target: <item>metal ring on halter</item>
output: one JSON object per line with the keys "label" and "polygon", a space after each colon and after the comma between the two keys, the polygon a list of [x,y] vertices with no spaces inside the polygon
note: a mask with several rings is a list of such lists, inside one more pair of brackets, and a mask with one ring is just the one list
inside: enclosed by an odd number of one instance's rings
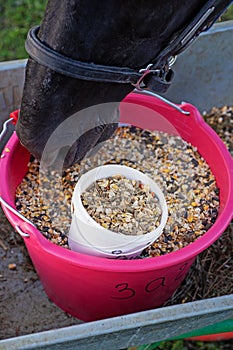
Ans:
{"label": "metal ring on halter", "polygon": [[168,105],[172,107],[181,113],[187,115],[187,116],[190,115],[190,112],[188,111],[183,110],[183,109],[174,103],[159,95],[151,91],[147,90],[140,90],[136,89],[132,92],[139,94],[144,94],[149,95],[155,97],[164,102]]}
{"label": "metal ring on halter", "polygon": [[168,64],[169,68],[173,66],[176,61],[177,57],[177,55],[173,55],[175,56],[171,56],[168,60]]}

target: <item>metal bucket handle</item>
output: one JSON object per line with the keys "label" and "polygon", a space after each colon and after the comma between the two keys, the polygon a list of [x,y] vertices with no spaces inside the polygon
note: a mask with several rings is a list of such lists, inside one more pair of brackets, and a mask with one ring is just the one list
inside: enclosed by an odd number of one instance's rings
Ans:
{"label": "metal bucket handle", "polygon": [[[0,142],[1,142],[8,129],[8,125],[13,122],[14,126],[17,122],[19,110],[16,110],[10,114],[10,118],[3,123],[3,127],[1,132],[0,135]],[[22,220],[32,225],[35,229],[36,227],[31,221],[26,218],[21,214],[14,208],[2,198],[1,194],[0,196],[0,203],[14,214],[20,218]],[[15,227],[16,231],[20,234],[21,237],[26,238],[24,237],[28,238],[30,237],[29,233],[25,233],[20,227],[21,226],[16,225]],[[1,159],[5,157],[5,156],[3,153],[1,156]]]}

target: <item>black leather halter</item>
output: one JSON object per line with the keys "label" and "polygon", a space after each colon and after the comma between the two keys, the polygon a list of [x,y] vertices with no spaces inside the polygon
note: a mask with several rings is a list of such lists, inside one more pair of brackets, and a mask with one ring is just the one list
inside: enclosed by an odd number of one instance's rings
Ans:
{"label": "black leather halter", "polygon": [[88,63],[72,59],[55,51],[39,40],[37,35],[40,27],[38,26],[30,29],[28,33],[26,44],[26,50],[31,57],[40,64],[50,68],[59,73],[70,77],[84,80],[100,82],[121,83],[130,84],[138,88],[143,88],[143,78],[149,73],[153,73],[154,85],[153,89],[161,92],[166,91],[171,82],[171,77],[170,75],[171,71],[166,72],[163,76],[159,77],[160,70],[150,69],[150,64],[147,68],[137,71],[129,68],[99,65],[92,63]]}
{"label": "black leather halter", "polygon": [[203,6],[199,12],[187,26],[173,37],[171,41],[147,67],[138,71],[130,68],[110,66],[101,65],[97,64],[79,61],[68,57],[57,52],[39,40],[38,35],[40,27],[38,26],[31,29],[28,34],[25,46],[26,50],[31,57],[40,64],[49,68],[61,74],[74,78],[90,81],[116,83],[130,84],[139,90],[146,89],[159,93],[164,93],[171,84],[174,75],[171,66],[175,59],[176,55],[183,51],[203,30],[208,30],[215,21],[225,9],[232,1],[226,0],[210,0]]}

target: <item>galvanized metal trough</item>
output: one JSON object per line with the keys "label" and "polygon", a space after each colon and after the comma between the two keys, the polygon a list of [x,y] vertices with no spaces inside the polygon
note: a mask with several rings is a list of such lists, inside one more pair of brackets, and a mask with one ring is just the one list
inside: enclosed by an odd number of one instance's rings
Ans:
{"label": "galvanized metal trough", "polygon": [[[45,349],[49,350],[56,349],[84,349],[88,346],[92,349],[121,349],[168,339],[192,335],[193,331],[197,331],[209,326],[228,320],[228,332],[229,330],[229,322],[233,332],[233,295],[226,296],[166,307],[98,321],[80,324],[69,327],[54,329],[48,331],[11,338],[0,341],[0,350],[11,349]],[[175,81],[165,97],[176,103],[183,101],[192,103],[201,111],[208,110],[213,106],[233,105],[233,48],[232,44],[233,30],[233,21],[218,23],[208,32],[201,35],[191,47],[179,56],[174,68],[176,73]],[[26,60],[0,63],[0,123],[7,119],[10,112],[19,107],[22,93]]]}

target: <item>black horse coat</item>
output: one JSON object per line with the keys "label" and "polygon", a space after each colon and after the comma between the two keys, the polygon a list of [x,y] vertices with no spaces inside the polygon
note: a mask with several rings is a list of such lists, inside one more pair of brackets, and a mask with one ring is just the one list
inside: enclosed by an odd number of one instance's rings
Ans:
{"label": "black horse coat", "polygon": [[[121,0],[102,1],[90,0],[49,0],[44,18],[38,35],[39,39],[49,47],[64,55],[81,61],[110,66],[127,67],[135,69],[145,68],[177,34],[183,28],[195,17],[198,12],[207,2],[202,0],[169,0],[165,1]],[[129,93],[134,89],[133,85],[90,81],[68,77],[38,63],[33,59],[29,58],[26,70],[26,75],[19,119],[16,128],[17,133],[21,142],[36,158],[41,159],[46,144],[50,136],[55,134],[59,142],[54,144],[46,159],[48,166],[55,164],[59,158],[65,159],[64,166],[66,167],[82,159],[90,149],[110,136],[116,127],[117,119],[117,104]],[[71,129],[64,127],[60,133],[55,133],[60,125],[70,117],[76,115],[80,111],[84,111],[78,117],[76,125],[71,124]],[[114,102],[109,108],[94,108],[88,109],[88,107],[103,104],[109,102]],[[218,0],[225,7],[231,2],[226,0]],[[76,139],[72,140],[76,131]],[[86,126],[82,127],[83,122]]]}

